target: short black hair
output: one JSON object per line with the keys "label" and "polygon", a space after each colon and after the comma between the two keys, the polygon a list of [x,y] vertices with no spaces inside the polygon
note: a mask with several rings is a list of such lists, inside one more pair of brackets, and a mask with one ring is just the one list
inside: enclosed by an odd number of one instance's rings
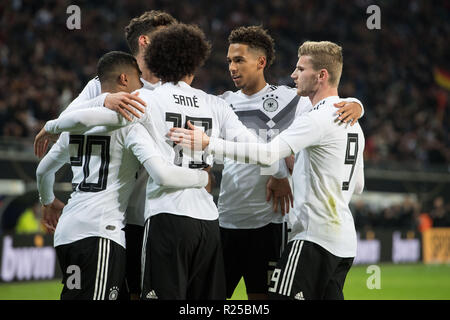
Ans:
{"label": "short black hair", "polygon": [[138,71],[139,75],[141,72],[138,65],[136,60],[133,55],[124,52],[118,51],[112,51],[103,55],[99,60],[97,67],[97,74],[101,83],[104,84],[109,81],[115,81],[120,74],[127,68],[134,68]]}
{"label": "short black hair", "polygon": [[148,68],[158,77],[164,82],[179,82],[184,76],[193,75],[198,68],[203,65],[210,53],[211,45],[206,39],[204,32],[197,25],[189,25],[178,23],[159,30],[154,33],[151,38],[151,44],[147,49],[144,58]]}
{"label": "short black hair", "polygon": [[228,39],[229,44],[247,44],[250,48],[262,50],[265,54],[266,58],[266,67],[269,67],[273,62],[275,58],[274,40],[262,26],[250,26],[246,27],[240,27],[233,30],[232,31],[229,36]]}
{"label": "short black hair", "polygon": [[129,47],[132,54],[136,56],[139,50],[138,38],[142,35],[148,35],[159,27],[162,26],[167,26],[178,22],[173,16],[163,11],[153,10],[146,12],[140,16],[132,19],[129,24],[125,28],[125,36]]}

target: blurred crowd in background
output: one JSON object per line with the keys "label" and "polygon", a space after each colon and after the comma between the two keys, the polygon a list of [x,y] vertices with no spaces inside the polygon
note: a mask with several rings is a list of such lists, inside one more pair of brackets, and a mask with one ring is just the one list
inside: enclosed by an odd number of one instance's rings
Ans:
{"label": "blurred crowd in background", "polygon": [[[9,0],[0,2],[0,136],[21,138],[30,142],[46,121],[56,117],[79,93],[87,82],[95,76],[97,59],[110,50],[129,51],[124,38],[124,28],[132,18],[152,9],[163,9],[182,22],[198,24],[205,32],[213,47],[211,57],[197,75],[194,86],[215,94],[235,89],[229,75],[226,60],[228,34],[233,28],[248,25],[264,25],[276,41],[276,60],[266,73],[269,83],[279,85],[294,85],[290,77],[297,60],[297,48],[305,40],[329,40],[340,44],[344,50],[344,69],[340,85],[340,95],[344,97],[355,96],[365,104],[365,114],[361,122],[366,137],[365,166],[450,171],[450,119],[449,104],[450,82],[450,52],[448,42],[450,31],[450,1],[413,0],[409,1],[374,1],[381,9],[381,30],[369,30],[366,25],[368,7],[373,1],[361,0],[350,1],[248,0],[209,1],[205,0],[177,1],[158,0],[98,1],[79,0],[75,3],[81,8],[81,30],[69,30],[65,24],[69,15],[66,11],[72,1],[60,0]],[[362,203],[355,206],[357,226],[418,226],[421,210],[415,205],[406,203],[388,208],[381,213],[374,213]],[[435,199],[435,210],[429,214],[433,221],[445,221],[449,225],[449,206]],[[442,71],[440,81],[436,81],[437,73]],[[439,220],[442,215],[447,218]]]}
{"label": "blurred crowd in background", "polygon": [[81,90],[88,80],[95,76],[97,59],[109,50],[128,50],[123,30],[131,18],[151,9],[164,9],[182,22],[198,24],[206,33],[213,45],[212,56],[197,76],[195,85],[211,93],[219,93],[234,89],[226,65],[227,37],[233,28],[244,25],[263,25],[275,39],[277,55],[274,65],[267,71],[267,79],[273,84],[293,85],[290,76],[296,63],[298,46],[305,40],[332,40],[344,47],[344,71],[340,86],[340,96],[356,96],[364,103],[366,112],[361,122],[366,136],[366,162],[393,166],[397,162],[419,168],[438,166],[446,167],[450,161],[449,108],[449,92],[435,83],[434,70],[450,70],[448,38],[450,31],[450,1],[375,1],[381,8],[381,30],[369,30],[366,26],[368,1],[319,1],[275,0],[262,2],[258,0],[233,0],[218,2],[203,0],[186,1],[181,5],[175,1],[152,0],[108,1],[78,1],[77,5],[81,8],[81,30],[69,30],[66,26],[68,1],[45,0],[41,1],[21,0],[1,1],[0,10],[0,117],[1,135],[30,138],[40,129],[45,121],[55,117]]}
{"label": "blurred crowd in background", "polygon": [[421,207],[421,203],[410,197],[406,197],[402,202],[391,205],[381,210],[374,209],[362,200],[353,202],[351,208],[354,218],[356,229],[366,231],[376,229],[401,230],[412,230],[421,232],[431,227],[450,227],[450,203],[445,203],[444,198],[439,196],[434,199],[430,208],[426,209]]}

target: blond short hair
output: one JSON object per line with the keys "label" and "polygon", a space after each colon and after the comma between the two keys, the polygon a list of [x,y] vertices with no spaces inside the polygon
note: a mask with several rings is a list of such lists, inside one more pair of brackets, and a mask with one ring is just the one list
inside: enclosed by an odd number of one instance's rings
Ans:
{"label": "blond short hair", "polygon": [[298,52],[298,56],[310,56],[313,69],[317,71],[322,69],[326,69],[329,74],[329,84],[334,87],[338,86],[342,72],[343,62],[342,47],[332,42],[326,41],[315,42],[313,41],[306,41],[299,47]]}

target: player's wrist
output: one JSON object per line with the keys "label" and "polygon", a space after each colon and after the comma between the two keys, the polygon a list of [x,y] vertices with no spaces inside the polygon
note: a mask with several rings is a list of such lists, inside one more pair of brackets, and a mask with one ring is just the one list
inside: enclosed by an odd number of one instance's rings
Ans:
{"label": "player's wrist", "polygon": [[345,99],[346,101],[346,103],[354,103],[358,105],[361,110],[361,113],[358,119],[362,118],[364,114],[364,108],[361,101],[356,98],[350,97]]}
{"label": "player's wrist", "polygon": [[217,144],[218,139],[213,137],[208,137],[207,142],[207,143],[203,149],[203,151],[207,153],[208,154],[212,154],[216,152]]}
{"label": "player's wrist", "polygon": [[45,123],[44,128],[45,132],[49,134],[57,134],[57,132],[55,132],[56,127],[57,123],[57,119],[53,120],[50,120]]}
{"label": "player's wrist", "polygon": [[55,199],[55,197],[51,198],[53,199],[47,198],[47,199],[40,196],[39,195],[39,200],[42,206],[46,207],[46,208],[51,206],[53,203]]}
{"label": "player's wrist", "polygon": [[107,108],[110,109],[113,107],[113,106],[110,100],[111,98],[111,93],[107,92],[103,93],[97,97],[97,101],[96,105],[102,106]]}

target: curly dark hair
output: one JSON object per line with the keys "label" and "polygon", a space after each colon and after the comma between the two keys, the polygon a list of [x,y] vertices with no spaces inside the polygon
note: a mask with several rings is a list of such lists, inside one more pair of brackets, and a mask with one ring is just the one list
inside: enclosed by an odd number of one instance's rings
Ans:
{"label": "curly dark hair", "polygon": [[269,67],[273,62],[275,58],[274,40],[262,26],[250,26],[246,27],[240,27],[233,30],[232,31],[229,36],[228,39],[229,44],[247,44],[250,48],[262,50],[265,54],[267,62],[266,63],[266,67]]}
{"label": "curly dark hair", "polygon": [[164,82],[172,82],[177,83],[184,77],[188,75],[193,75],[198,68],[203,65],[210,53],[211,49],[211,45],[206,39],[204,32],[197,25],[189,25],[178,23],[156,31],[151,37],[151,44],[147,49],[144,58],[148,68],[158,77]]}
{"label": "curly dark hair", "polygon": [[168,13],[161,11],[155,10],[151,10],[146,12],[140,16],[132,19],[129,24],[125,28],[125,34],[126,40],[130,49],[131,53],[136,56],[138,52],[139,48],[138,39],[141,35],[148,35],[155,30],[160,26],[166,26],[177,23],[176,19]]}

